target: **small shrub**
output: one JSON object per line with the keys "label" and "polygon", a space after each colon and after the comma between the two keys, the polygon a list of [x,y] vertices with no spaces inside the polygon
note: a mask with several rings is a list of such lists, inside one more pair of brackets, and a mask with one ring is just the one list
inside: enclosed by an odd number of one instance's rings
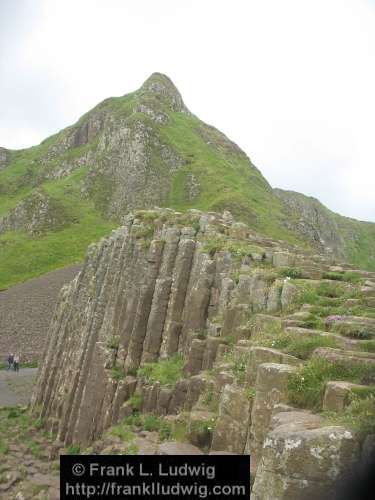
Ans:
{"label": "small shrub", "polygon": [[250,400],[254,399],[256,394],[256,391],[254,387],[247,387],[245,393],[246,393],[246,397]]}
{"label": "small shrub", "polygon": [[158,417],[154,415],[150,414],[144,416],[143,421],[143,429],[147,431],[158,431],[160,428],[161,423],[161,419]]}
{"label": "small shrub", "polygon": [[353,392],[350,396],[350,403],[345,407],[345,411],[340,413],[332,412],[325,412],[324,415],[331,425],[342,425],[350,428],[357,432],[363,436],[375,433],[375,390],[373,389],[362,394]]}
{"label": "small shrub", "polygon": [[361,282],[362,278],[360,274],[359,274],[355,272],[349,271],[347,272],[327,272],[323,274],[323,278],[326,279],[341,281],[353,283],[357,283]]}
{"label": "small shrub", "polygon": [[213,418],[206,420],[201,420],[192,422],[191,427],[191,431],[193,431],[197,433],[212,433],[215,428],[216,424],[216,419],[214,416]]}
{"label": "small shrub", "polygon": [[214,391],[213,385],[212,384],[208,384],[206,389],[202,396],[202,404],[207,407],[210,411],[215,412],[218,410],[219,402],[218,398]]}
{"label": "small shrub", "polygon": [[113,436],[120,438],[122,441],[127,442],[132,440],[134,436],[129,426],[122,424],[120,424],[113,427],[110,432]]}
{"label": "small shrub", "polygon": [[167,422],[163,420],[161,424],[158,433],[159,431],[159,438],[163,441],[165,441],[171,439],[172,435],[172,426]]}
{"label": "small shrub", "polygon": [[143,221],[152,222],[158,218],[159,218],[159,213],[155,211],[146,211],[141,210],[135,212],[136,217],[142,220]]}
{"label": "small shrub", "polygon": [[335,280],[339,281],[343,281],[344,276],[343,273],[337,272],[326,272],[322,274],[323,279]]}
{"label": "small shrub", "polygon": [[298,339],[293,339],[288,346],[284,348],[284,352],[304,360],[309,358],[315,349],[319,347],[324,347],[337,348],[337,341],[333,338],[326,336],[308,336]]}
{"label": "small shrub", "polygon": [[363,342],[361,342],[361,349],[362,351],[371,352],[375,352],[375,340],[367,340]]}
{"label": "small shrub", "polygon": [[303,277],[303,272],[301,269],[297,268],[291,268],[293,267],[289,268],[284,268],[279,271],[279,276],[284,277],[289,277],[293,279],[298,279]]}
{"label": "small shrub", "polygon": [[341,286],[332,283],[326,282],[320,282],[318,286],[316,291],[318,295],[326,297],[336,298],[341,296],[343,294],[343,290]]}
{"label": "small shrub", "polygon": [[125,373],[123,368],[121,367],[113,367],[111,371],[111,377],[115,380],[120,380],[124,378],[125,377]]}
{"label": "small shrub", "polygon": [[362,279],[361,275],[355,272],[350,271],[344,273],[344,281],[346,281],[352,283],[359,283],[363,280]]}
{"label": "small shrub", "polygon": [[126,429],[131,429],[133,426],[140,427],[146,431],[153,432],[158,432],[161,440],[166,440],[171,438],[172,432],[172,426],[166,421],[161,417],[150,414],[141,415],[136,413],[135,415],[128,417],[123,420],[123,424],[128,428]]}
{"label": "small shrub", "polygon": [[127,371],[127,375],[134,376],[138,375],[137,374],[137,368],[129,368]]}
{"label": "small shrub", "polygon": [[236,340],[234,336],[223,336],[225,337],[220,337],[220,341],[221,343],[229,346],[233,346],[236,342]]}
{"label": "small shrub", "polygon": [[19,408],[11,408],[8,413],[7,418],[9,419],[13,418],[17,418],[21,416],[25,412]]}
{"label": "small shrub", "polygon": [[76,455],[80,454],[80,446],[77,444],[71,444],[67,449],[67,454],[70,455]]}
{"label": "small shrub", "polygon": [[134,411],[138,411],[141,409],[143,402],[143,397],[141,393],[137,392],[135,392],[129,399],[128,401],[133,410]]}
{"label": "small shrub", "polygon": [[143,238],[147,240],[151,240],[154,234],[154,226],[152,225],[145,225],[143,226],[137,227],[133,227],[132,232],[132,233],[136,239],[140,239]]}
{"label": "small shrub", "polygon": [[240,354],[235,356],[233,349],[224,355],[224,361],[231,364],[231,370],[237,381],[239,385],[243,385],[245,381],[249,353]]}
{"label": "small shrub", "polygon": [[187,422],[184,420],[180,420],[175,421],[172,427],[172,430],[171,439],[181,442],[187,442],[188,440],[188,433]]}
{"label": "small shrub", "polygon": [[38,431],[39,430],[43,428],[45,424],[45,420],[42,418],[38,418],[35,422],[35,427]]}
{"label": "small shrub", "polygon": [[310,284],[304,283],[302,283],[298,285],[299,289],[299,293],[298,302],[300,304],[321,305],[321,298],[317,290],[317,287]]}
{"label": "small shrub", "polygon": [[271,339],[268,339],[262,343],[262,345],[276,349],[304,360],[309,358],[315,349],[319,347],[328,347],[337,348],[337,341],[333,338],[328,336],[314,335],[295,335],[282,331]]}
{"label": "small shrub", "polygon": [[138,369],[137,374],[139,377],[143,377],[147,382],[152,384],[156,382],[160,382],[160,384],[165,386],[174,384],[181,378],[184,361],[181,354],[177,354],[168,359],[153,363],[147,363],[142,367]]}
{"label": "small shrub", "polygon": [[26,439],[26,444],[32,455],[37,458],[41,457],[42,453],[42,449],[41,445],[37,443],[31,439]]}
{"label": "small shrub", "polygon": [[125,455],[137,455],[139,450],[138,446],[134,443],[131,443],[126,449]]}
{"label": "small shrub", "polygon": [[232,368],[233,373],[235,376],[239,384],[242,385],[244,384],[246,375],[247,363],[245,360],[241,360],[238,362],[236,362]]}
{"label": "small shrub", "polygon": [[199,331],[198,330],[196,338],[200,340],[205,340],[207,338],[208,334],[208,330],[207,329],[203,329]]}
{"label": "small shrub", "polygon": [[125,425],[129,425],[130,427],[134,426],[137,427],[141,427],[143,421],[141,415],[136,411],[135,410],[133,414],[129,416],[124,418],[122,422]]}
{"label": "small shrub", "polygon": [[9,450],[9,446],[8,445],[5,441],[1,440],[0,441],[0,455],[2,455],[7,454]]}
{"label": "small shrub", "polygon": [[313,315],[309,315],[311,316],[307,319],[303,321],[302,327],[310,329],[323,330],[324,330],[324,324],[323,320],[319,317]]}
{"label": "small shrub", "polygon": [[113,349],[118,349],[120,341],[119,337],[118,336],[114,336],[108,341],[107,346],[108,348]]}
{"label": "small shrub", "polygon": [[212,257],[219,251],[221,251],[224,247],[225,241],[224,239],[219,237],[215,237],[215,238],[206,239],[201,249],[202,253],[207,253]]}

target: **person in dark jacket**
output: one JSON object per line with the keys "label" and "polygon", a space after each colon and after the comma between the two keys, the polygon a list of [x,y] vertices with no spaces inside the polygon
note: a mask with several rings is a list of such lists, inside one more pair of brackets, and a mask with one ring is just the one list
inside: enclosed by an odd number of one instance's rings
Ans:
{"label": "person in dark jacket", "polygon": [[19,366],[20,360],[19,355],[15,355],[14,358],[13,362],[14,370],[14,371],[18,372],[19,370]]}
{"label": "person in dark jacket", "polygon": [[8,365],[7,368],[8,371],[12,369],[14,362],[14,356],[13,354],[9,354],[7,360]]}

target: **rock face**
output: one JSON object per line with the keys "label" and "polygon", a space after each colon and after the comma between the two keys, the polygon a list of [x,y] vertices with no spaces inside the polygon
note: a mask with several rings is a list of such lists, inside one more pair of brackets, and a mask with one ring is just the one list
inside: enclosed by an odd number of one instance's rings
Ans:
{"label": "rock face", "polygon": [[301,322],[309,320],[309,306],[301,306],[300,299],[307,287],[326,289],[328,280],[290,280],[290,262],[307,273],[314,267],[314,278],[319,267],[320,279],[333,265],[316,254],[299,252],[297,248],[259,236],[228,214],[204,213],[194,210],[181,213],[168,209],[138,211],[125,217],[124,225],[98,244],[90,246],[83,268],[73,281],[62,289],[47,339],[32,403],[33,413],[41,418],[61,443],[87,445],[101,438],[110,427],[130,417],[145,415],[168,422],[185,421],[188,444],[172,440],[158,446],[141,444],[146,453],[181,454],[220,453],[252,454],[253,493],[258,500],[306,499],[333,489],[341,476],[350,474],[361,452],[363,438],[341,425],[329,425],[319,416],[291,406],[290,386],[307,362],[341,363],[345,370],[362,363],[370,380],[361,384],[345,384],[346,397],[337,396],[338,381],[327,384],[322,408],[339,409],[350,404],[356,390],[369,391],[374,354],[361,352],[361,340],[353,344],[356,350],[347,352],[345,343],[339,348],[327,347],[327,340],[341,335],[288,325],[294,316]]}
{"label": "rock face", "polygon": [[[134,374],[141,364],[183,352],[187,359],[184,371],[189,377],[201,372],[204,363],[210,364],[212,341],[195,338],[196,332],[205,331],[208,315],[221,312],[228,301],[232,322],[243,315],[239,302],[249,302],[249,312],[267,308],[268,285],[258,272],[245,286],[242,280],[233,289],[231,296],[221,300],[223,278],[228,279],[232,258],[230,252],[222,251],[214,258],[204,252],[204,245],[210,242],[210,233],[217,226],[227,233],[227,239],[236,228],[225,223],[221,217],[215,214],[210,215],[210,224],[206,224],[206,217],[195,211],[184,217],[166,210],[125,217],[125,226],[114,232],[110,238],[90,248],[83,269],[70,286],[63,288],[51,327],[35,396],[35,406],[43,405],[42,414],[47,417],[59,419],[59,436],[61,440],[86,442],[100,435],[104,426],[116,420],[118,409],[131,393],[128,378],[119,384],[112,378],[112,370],[117,367],[126,374]],[[164,412],[176,411],[185,400],[190,387],[181,383],[168,396],[155,387],[153,398],[163,398],[168,405]],[[253,281],[262,295],[261,304],[253,290]],[[66,399],[65,394],[75,395]],[[175,222],[170,225],[168,218]]]}
{"label": "rock face", "polygon": [[284,499],[307,500],[336,498],[336,487],[340,477],[345,480],[351,472],[352,464],[357,462],[359,458],[359,444],[351,432],[339,427],[325,427],[317,429],[305,429],[302,423],[299,430],[295,424],[284,424],[270,432],[264,444],[261,463],[254,484],[253,495],[256,500]]}
{"label": "rock face", "polygon": [[19,230],[24,230],[29,234],[34,236],[39,235],[49,230],[55,231],[61,229],[73,221],[73,219],[64,205],[55,200],[49,196],[42,190],[38,190],[26,198],[22,202],[18,204],[16,208],[10,211],[9,214],[0,219],[0,234],[8,231]]}
{"label": "rock face", "polygon": [[334,255],[338,258],[343,259],[347,259],[354,249],[360,247],[364,248],[366,244],[364,240],[362,231],[368,229],[371,235],[375,234],[375,228],[373,224],[359,221],[349,218],[341,216],[329,210],[320,202],[316,199],[296,192],[279,189],[275,189],[274,192],[285,204],[289,211],[290,217],[285,220],[284,224],[291,229],[298,233],[314,247],[318,250]]}

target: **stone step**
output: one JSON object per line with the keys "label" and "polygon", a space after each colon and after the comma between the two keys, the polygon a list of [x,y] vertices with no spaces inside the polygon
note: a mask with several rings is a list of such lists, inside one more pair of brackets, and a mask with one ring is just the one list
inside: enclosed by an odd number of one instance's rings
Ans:
{"label": "stone step", "polygon": [[327,329],[344,335],[357,337],[360,338],[370,338],[375,337],[375,319],[366,317],[354,316],[334,315],[326,317],[325,324]]}
{"label": "stone step", "polygon": [[353,392],[353,390],[365,390],[370,388],[369,386],[361,385],[345,381],[329,381],[326,385],[324,394],[323,403],[323,410],[328,411],[342,411],[350,402],[350,396]]}
{"label": "stone step", "polygon": [[285,332],[296,336],[296,338],[303,336],[308,336],[312,337],[317,336],[321,337],[330,338],[335,341],[336,341],[340,348],[344,349],[353,350],[360,350],[362,341],[353,339],[330,332],[325,331],[321,330],[311,329],[300,327],[295,327],[286,327]]}
{"label": "stone step", "polygon": [[357,365],[364,365],[362,364],[370,365],[374,367],[374,376],[375,374],[375,353],[364,352],[360,351],[351,351],[326,347],[326,348],[320,347],[315,349],[312,355],[312,358],[325,359],[334,363],[339,363],[349,367]]}

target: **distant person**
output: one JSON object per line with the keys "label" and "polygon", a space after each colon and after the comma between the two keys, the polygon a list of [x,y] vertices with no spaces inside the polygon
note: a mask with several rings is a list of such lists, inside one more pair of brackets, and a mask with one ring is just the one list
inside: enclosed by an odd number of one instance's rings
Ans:
{"label": "distant person", "polygon": [[13,366],[14,362],[14,356],[13,354],[9,354],[7,360],[8,365],[7,367],[7,371],[11,370]]}
{"label": "distant person", "polygon": [[20,358],[19,360],[19,355],[15,355],[14,358],[13,362],[14,370],[14,371],[18,372],[19,370],[19,364]]}

